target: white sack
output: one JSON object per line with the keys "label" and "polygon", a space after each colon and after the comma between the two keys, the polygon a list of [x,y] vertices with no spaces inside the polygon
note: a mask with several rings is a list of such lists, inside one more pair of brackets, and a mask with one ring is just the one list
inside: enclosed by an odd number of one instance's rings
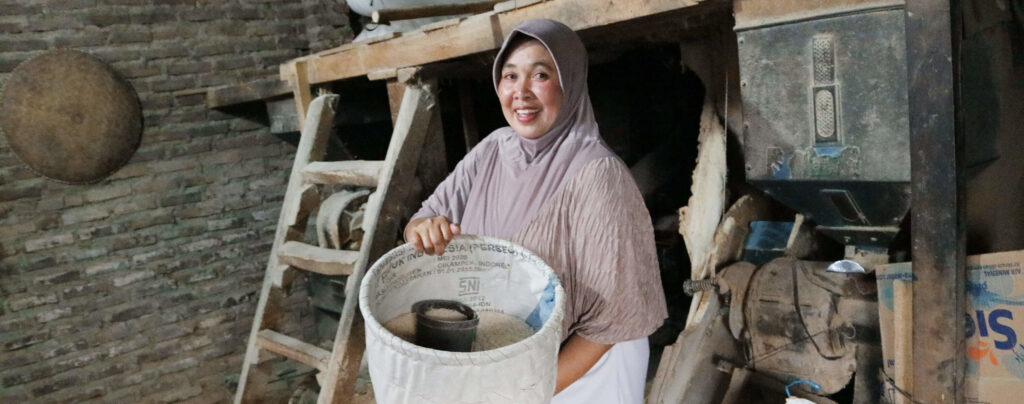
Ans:
{"label": "white sack", "polygon": [[[500,239],[475,236],[456,236],[441,257],[416,253],[408,243],[386,254],[372,266],[361,285],[359,301],[366,328],[366,354],[376,401],[381,404],[548,403],[554,393],[558,350],[561,339],[561,323],[564,313],[564,292],[553,270],[540,259],[524,248]],[[425,299],[447,299],[460,301],[479,311],[496,311],[521,318],[537,332],[530,337],[511,345],[489,351],[462,353],[440,351],[414,345],[388,332],[381,324],[410,311],[413,303]]]}

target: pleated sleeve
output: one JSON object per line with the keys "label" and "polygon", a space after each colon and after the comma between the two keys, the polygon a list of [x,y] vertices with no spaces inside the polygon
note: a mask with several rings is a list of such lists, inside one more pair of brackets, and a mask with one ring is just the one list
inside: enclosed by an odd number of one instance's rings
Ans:
{"label": "pleated sleeve", "polygon": [[571,184],[572,200],[568,217],[571,237],[569,254],[572,261],[572,281],[578,296],[574,303],[579,318],[571,327],[576,334],[592,342],[611,344],[648,336],[659,327],[667,316],[666,304],[661,283],[651,219],[637,187],[627,167],[617,158],[606,158],[591,162],[581,170]]}

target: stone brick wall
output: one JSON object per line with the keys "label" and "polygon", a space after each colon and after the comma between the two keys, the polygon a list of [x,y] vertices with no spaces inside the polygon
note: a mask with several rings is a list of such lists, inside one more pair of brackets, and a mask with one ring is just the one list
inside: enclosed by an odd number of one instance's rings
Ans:
{"label": "stone brick wall", "polygon": [[[60,47],[86,51],[112,64],[138,90],[146,121],[141,145],[129,164],[103,182],[86,186],[64,185],[38,177],[19,162],[0,137],[0,402],[227,402],[233,392],[276,223],[294,148],[269,134],[265,126],[205,108],[204,95],[190,90],[275,76],[279,63],[317,48],[336,46],[351,38],[344,7],[325,0],[162,0],[0,0],[0,85],[17,64],[48,49]],[[314,334],[302,284],[293,293],[295,316],[286,331],[297,338]]]}

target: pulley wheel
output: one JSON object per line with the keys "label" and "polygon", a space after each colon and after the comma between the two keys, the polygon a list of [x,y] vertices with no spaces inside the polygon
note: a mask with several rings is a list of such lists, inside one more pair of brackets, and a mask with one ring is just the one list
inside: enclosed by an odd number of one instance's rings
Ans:
{"label": "pulley wheel", "polygon": [[103,179],[127,163],[139,145],[143,126],[141,107],[137,95],[131,85],[106,63],[88,54],[71,50],[53,50],[21,63],[3,84],[0,102],[0,125],[9,145],[19,159],[40,175],[65,183],[93,183]]}

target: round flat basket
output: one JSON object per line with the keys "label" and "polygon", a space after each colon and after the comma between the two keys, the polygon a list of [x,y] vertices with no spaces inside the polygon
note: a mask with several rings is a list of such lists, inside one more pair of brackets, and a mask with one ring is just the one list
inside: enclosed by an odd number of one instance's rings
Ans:
{"label": "round flat basket", "polygon": [[107,64],[88,54],[71,50],[53,50],[21,63],[4,83],[0,100],[0,126],[11,148],[20,160],[40,175],[62,182],[80,184],[100,181],[124,165],[134,153],[140,142],[143,125],[141,106],[134,89]]}

